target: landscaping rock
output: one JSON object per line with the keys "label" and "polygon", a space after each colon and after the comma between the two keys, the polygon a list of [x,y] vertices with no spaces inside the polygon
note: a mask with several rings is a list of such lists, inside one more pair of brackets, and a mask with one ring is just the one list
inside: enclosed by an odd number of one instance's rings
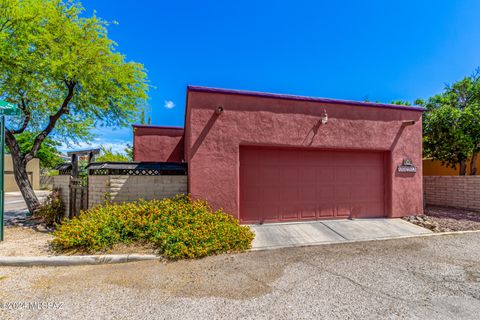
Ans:
{"label": "landscaping rock", "polygon": [[470,230],[480,230],[480,212],[477,212],[470,210],[455,208],[432,206],[428,206],[425,210],[425,214],[423,215],[408,216],[403,218],[404,220],[428,229],[434,232],[465,231]]}

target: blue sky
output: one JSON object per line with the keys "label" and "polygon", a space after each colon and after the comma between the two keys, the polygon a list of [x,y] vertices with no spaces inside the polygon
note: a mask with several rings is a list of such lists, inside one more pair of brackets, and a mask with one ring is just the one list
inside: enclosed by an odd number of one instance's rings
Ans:
{"label": "blue sky", "polygon": [[[83,0],[88,15],[96,10],[98,16],[119,23],[109,27],[109,36],[118,43],[118,50],[126,55],[127,59],[142,63],[146,66],[151,86],[149,104],[153,124],[183,126],[185,91],[188,84],[356,100],[389,101],[399,99],[412,101],[417,98],[426,98],[442,90],[443,86],[469,74],[480,65],[480,25],[478,18],[480,1],[471,0],[459,1],[366,1],[203,1]],[[92,145],[110,144],[117,150],[122,149],[124,144],[132,141],[131,128],[115,130],[107,128],[95,131],[99,136]]]}

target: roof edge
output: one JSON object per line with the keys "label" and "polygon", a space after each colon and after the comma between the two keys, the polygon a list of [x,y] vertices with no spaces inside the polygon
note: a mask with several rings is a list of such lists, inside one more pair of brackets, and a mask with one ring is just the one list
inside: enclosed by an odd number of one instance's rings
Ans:
{"label": "roof edge", "polygon": [[151,125],[137,124],[132,124],[132,127],[139,128],[146,128],[161,129],[178,130],[182,130],[186,129],[184,127],[172,126]]}
{"label": "roof edge", "polygon": [[326,98],[305,96],[272,93],[251,91],[231,89],[227,89],[201,86],[187,85],[187,91],[200,92],[215,93],[247,96],[268,98],[301,101],[317,102],[335,104],[352,105],[369,107],[386,108],[401,110],[417,111],[421,112],[425,111],[425,108],[418,106],[412,106],[389,104],[385,103],[365,102],[350,100],[346,100]]}

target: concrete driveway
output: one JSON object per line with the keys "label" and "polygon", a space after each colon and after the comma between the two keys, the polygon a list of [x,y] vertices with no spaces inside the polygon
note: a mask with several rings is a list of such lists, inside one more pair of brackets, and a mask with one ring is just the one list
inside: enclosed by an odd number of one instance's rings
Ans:
{"label": "concrete driveway", "polygon": [[276,223],[251,226],[256,235],[252,245],[252,250],[274,249],[279,248],[305,246],[318,244],[373,240],[395,238],[433,233],[430,230],[417,226],[401,219],[360,219],[352,220],[344,219],[342,220],[332,220],[301,222],[283,223]]}
{"label": "concrete driveway", "polygon": [[[480,312],[480,233],[460,234],[367,242],[347,243],[219,255],[197,260],[180,261],[163,263],[155,261],[113,265],[62,267],[0,267],[0,316],[1,320],[14,319],[210,319],[456,319],[477,319]],[[39,309],[28,305],[29,301],[50,303],[49,308]],[[20,307],[7,309],[15,302],[20,303]]]}

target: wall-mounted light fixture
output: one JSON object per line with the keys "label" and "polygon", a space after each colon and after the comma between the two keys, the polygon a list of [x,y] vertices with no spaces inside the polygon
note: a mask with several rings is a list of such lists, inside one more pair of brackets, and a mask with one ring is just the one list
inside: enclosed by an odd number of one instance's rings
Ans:
{"label": "wall-mounted light fixture", "polygon": [[324,108],[321,119],[321,123],[325,125],[326,123],[327,125],[328,119],[328,115],[325,109]]}
{"label": "wall-mounted light fixture", "polygon": [[215,113],[218,115],[222,114],[224,112],[224,108],[222,106],[218,106],[215,110]]}

